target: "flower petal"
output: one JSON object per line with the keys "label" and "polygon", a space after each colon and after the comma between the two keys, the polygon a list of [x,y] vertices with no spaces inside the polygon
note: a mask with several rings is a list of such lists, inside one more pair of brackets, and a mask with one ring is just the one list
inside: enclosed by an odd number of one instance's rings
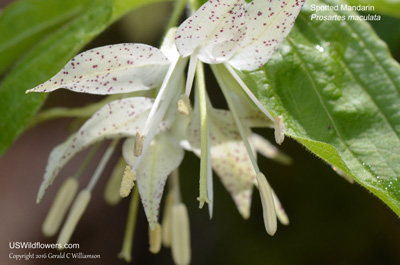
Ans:
{"label": "flower petal", "polygon": [[131,136],[135,135],[137,131],[143,127],[149,111],[152,105],[152,100],[147,98],[129,98],[115,101],[106,105],[93,115],[80,129],[76,134],[63,143],[55,147],[50,154],[43,181],[40,188],[37,200],[39,202],[48,186],[51,184],[63,166],[77,153],[96,141],[117,137]]}
{"label": "flower petal", "polygon": [[[229,191],[235,202],[239,211],[244,218],[248,218],[250,214],[251,195],[255,181],[256,174],[252,165],[244,144],[241,138],[236,125],[229,111],[214,109],[210,107],[208,110],[208,114],[211,156],[211,160],[212,166],[220,178],[225,188]],[[187,135],[190,146],[190,150],[194,152],[197,156],[200,156],[200,126],[198,120],[198,107],[195,106],[192,119],[187,128]]]}
{"label": "flower petal", "polygon": [[234,67],[241,70],[253,70],[258,68],[265,64],[280,44],[286,37],[290,31],[298,14],[306,0],[275,0],[271,1],[261,0],[254,0],[246,6],[246,35],[242,43],[240,44],[241,48],[233,57],[229,62]]}
{"label": "flower petal", "polygon": [[[168,176],[172,171],[178,167],[183,159],[184,153],[183,149],[179,145],[178,141],[172,137],[167,133],[163,133],[156,136],[142,159],[136,169],[136,173],[137,183],[143,205],[150,227],[154,229],[159,216],[159,207],[165,184]],[[133,152],[132,148],[134,143],[134,138],[127,139],[123,146],[123,155],[129,165],[133,167],[137,158],[133,156]]]}
{"label": "flower petal", "polygon": [[286,165],[290,165],[292,162],[292,158],[287,155],[281,151],[276,147],[268,141],[268,140],[257,134],[253,133],[251,136],[250,141],[253,147],[254,147],[257,152],[270,159],[275,161],[276,162]]}
{"label": "flower petal", "polygon": [[26,92],[50,92],[60,88],[65,88],[73,91],[94,94],[108,94],[125,93],[142,90],[147,90],[158,86],[162,81],[168,69],[170,62],[166,56],[161,51],[154,47],[142,44],[131,44],[127,43],[102,47],[90,50],[82,53],[73,58],[64,68],[51,79],[44,83]]}
{"label": "flower petal", "polygon": [[239,46],[237,45],[244,38],[244,24],[245,20],[244,11],[244,0],[210,0],[203,5],[194,14],[181,24],[176,33],[175,42],[178,50],[181,55],[185,57],[197,52],[200,60],[206,63],[219,63],[227,61]]}

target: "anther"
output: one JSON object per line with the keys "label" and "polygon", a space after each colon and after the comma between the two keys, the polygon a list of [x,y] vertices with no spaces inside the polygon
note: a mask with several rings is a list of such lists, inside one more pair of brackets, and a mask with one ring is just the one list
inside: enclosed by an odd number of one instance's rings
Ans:
{"label": "anther", "polygon": [[284,136],[285,130],[285,129],[283,121],[283,117],[281,116],[277,116],[275,119],[274,123],[275,135],[275,140],[280,146],[284,140],[285,134]]}
{"label": "anther", "polygon": [[138,132],[136,134],[134,148],[134,155],[137,157],[141,155],[142,153],[144,140],[144,136]]}
{"label": "anther", "polygon": [[83,189],[78,195],[73,204],[69,214],[57,240],[57,243],[61,245],[61,250],[65,244],[69,243],[71,236],[75,229],[77,224],[85,211],[89,202],[90,202],[91,198],[91,193],[88,189]]}
{"label": "anther", "polygon": [[118,204],[121,200],[122,198],[120,195],[120,189],[122,178],[124,174],[126,163],[124,159],[120,158],[115,166],[107,183],[104,192],[104,198],[106,202],[110,205],[114,205]]}
{"label": "anther", "polygon": [[188,97],[186,94],[182,94],[179,99],[177,105],[178,105],[178,109],[179,113],[183,114],[188,115],[190,114],[192,110],[189,98]]}
{"label": "anther", "polygon": [[171,244],[172,254],[175,264],[180,265],[185,265],[189,264],[191,259],[190,238],[190,232],[189,219],[187,209],[183,203],[179,203],[172,206],[171,217]]}
{"label": "anther", "polygon": [[257,174],[258,189],[259,189],[262,204],[263,212],[264,223],[267,233],[272,236],[274,235],[277,229],[277,224],[275,208],[274,201],[272,193],[272,190],[269,184],[264,175],[261,172]]}
{"label": "anther", "polygon": [[71,178],[71,177],[66,179],[60,188],[47,215],[42,227],[42,231],[45,236],[50,237],[56,234],[59,229],[62,222],[78,190],[78,182],[75,178]]}
{"label": "anther", "polygon": [[149,226],[149,251],[154,254],[156,254],[160,251],[161,247],[162,237],[162,229],[160,224],[158,223],[157,223],[154,230],[151,230]]}
{"label": "anther", "polygon": [[127,197],[130,193],[134,185],[134,181],[136,180],[135,175],[136,174],[132,171],[130,166],[126,166],[125,169],[120,188],[120,196],[124,198],[125,197]]}

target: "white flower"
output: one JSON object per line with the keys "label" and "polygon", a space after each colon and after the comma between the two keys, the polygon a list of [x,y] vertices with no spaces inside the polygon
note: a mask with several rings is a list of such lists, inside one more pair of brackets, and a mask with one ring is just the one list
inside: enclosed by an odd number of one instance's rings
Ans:
{"label": "white flower", "polygon": [[[172,37],[167,37],[161,50],[144,44],[121,44],[102,47],[84,52],[75,57],[57,74],[51,79],[27,92],[48,92],[61,88],[65,88],[78,92],[97,94],[128,93],[148,90],[161,85],[160,91],[155,100],[147,97],[129,97],[114,101],[106,105],[99,110],[72,136],[66,141],[55,148],[50,155],[43,182],[40,188],[37,201],[40,201],[46,189],[53,181],[63,166],[77,153],[95,142],[115,138],[129,138],[124,145],[130,147],[130,151],[125,152],[125,159],[135,172],[142,201],[151,227],[153,228],[157,222],[160,201],[167,176],[178,167],[183,158],[183,150],[178,143],[168,131],[175,119],[177,109],[176,105],[183,85],[183,69],[186,61],[178,58]],[[143,150],[141,155],[133,160],[133,142],[137,134],[144,135]]]}
{"label": "white flower", "polygon": [[[305,0],[255,0],[248,4],[241,0],[210,0],[188,19],[177,29],[169,31],[160,50],[144,44],[120,44],[97,48],[77,55],[52,79],[26,92],[50,92],[62,87],[77,92],[103,95],[124,94],[124,98],[109,103],[98,110],[77,132],[51,152],[43,181],[40,188],[37,201],[41,199],[46,189],[52,183],[59,172],[75,154],[96,142],[111,139],[127,138],[123,145],[123,156],[133,173],[123,186],[123,194],[128,195],[136,179],[142,203],[151,229],[155,229],[158,224],[160,203],[168,176],[178,168],[183,159],[185,147],[201,158],[199,207],[208,202],[211,217],[213,205],[212,168],[219,176],[223,184],[230,193],[243,217],[249,218],[253,185],[258,186],[263,207],[265,227],[268,233],[274,235],[277,226],[276,216],[286,225],[288,220],[278,199],[258,167],[256,159],[257,152],[286,164],[291,160],[261,137],[252,133],[250,127],[271,127],[276,124],[279,141],[283,141],[284,125],[281,117],[275,120],[250,91],[232,67],[242,70],[253,70],[264,64],[288,34]],[[184,217],[174,224],[169,224],[169,233],[173,233],[174,259],[186,264],[190,262],[190,249],[182,249],[190,239],[188,218]],[[227,101],[230,111],[214,109],[208,99],[205,86],[203,65],[197,60],[210,64]],[[91,191],[116,145],[114,140],[102,160],[87,188],[82,191],[86,197],[84,207],[75,207],[79,213],[71,217],[61,241],[68,241],[76,224],[90,200]],[[195,109],[191,111],[189,98],[195,71],[197,71]],[[184,71],[190,55],[190,60],[185,95],[181,96],[184,86]],[[175,181],[175,207],[183,205],[176,187],[180,185]],[[185,233],[179,234],[178,222],[185,224]],[[150,91],[158,93],[154,99],[147,96]],[[130,256],[123,251],[125,257]]]}
{"label": "white flower", "polygon": [[290,31],[300,10],[304,4],[306,0],[255,0],[246,4],[244,0],[210,0],[203,5],[191,16],[180,25],[175,36],[176,46],[182,57],[190,56],[191,60],[189,68],[186,90],[187,95],[190,90],[197,58],[206,63],[211,64],[223,63],[243,89],[264,114],[272,120],[274,119],[245,85],[232,68],[233,67],[240,70],[254,70],[265,64]]}
{"label": "white flower", "polygon": [[[223,92],[233,116],[235,122],[256,175],[264,211],[264,219],[267,231],[271,235],[275,234],[276,226],[275,211],[272,206],[274,204],[273,193],[263,174],[259,170],[251,145],[247,139],[246,128],[242,123],[238,109],[239,103],[234,94],[242,89],[258,108],[272,121],[276,121],[252,93],[232,67],[242,70],[254,70],[265,64],[290,31],[305,0],[254,0],[248,4],[243,0],[210,0],[203,5],[179,27],[175,36],[175,42],[178,50],[182,57],[190,57],[188,75],[185,92],[188,97],[191,90],[195,72],[198,67],[197,59],[210,65]],[[282,143],[284,137],[282,116],[274,123],[277,127],[277,143]],[[206,127],[209,122],[203,122],[207,116],[205,110],[201,113],[202,127]],[[205,141],[210,136],[208,132],[203,131],[200,141]],[[202,146],[201,152],[211,153],[209,147]],[[200,109],[207,109],[204,98]],[[212,183],[207,183],[209,192]],[[232,92],[232,87],[240,87]]]}
{"label": "white flower", "polygon": [[227,62],[232,66],[241,70],[253,70],[258,68],[265,64],[290,31],[301,8],[306,0],[255,0],[246,4],[244,0],[210,0],[202,6],[178,28],[175,39],[176,45],[179,52],[183,57],[196,55],[201,61],[210,64],[223,63]]}

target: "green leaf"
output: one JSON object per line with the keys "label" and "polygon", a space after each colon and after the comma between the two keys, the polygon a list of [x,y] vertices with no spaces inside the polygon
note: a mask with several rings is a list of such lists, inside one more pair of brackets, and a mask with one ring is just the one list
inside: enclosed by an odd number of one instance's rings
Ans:
{"label": "green leaf", "polygon": [[[400,215],[400,90],[400,66],[391,56],[384,42],[379,39],[367,23],[358,21],[319,21],[311,20],[311,5],[341,4],[340,1],[322,0],[308,0],[297,20],[291,33],[280,49],[263,68],[255,71],[241,73],[241,77],[269,110],[276,115],[283,115],[288,136],[293,137],[317,155],[338,168],[379,197],[399,215]],[[318,15],[354,15],[354,12],[337,11],[318,12]]]}
{"label": "green leaf", "polygon": [[369,1],[363,0],[348,0],[347,2],[351,5],[358,5],[367,6],[369,5],[374,7],[374,11],[378,13],[389,15],[397,17],[400,17],[400,1],[398,0],[367,0]]}
{"label": "green leaf", "polygon": [[88,0],[53,1],[33,0],[22,0],[10,4],[3,12],[0,16],[0,74],[4,72],[14,61],[33,45],[56,28],[80,13]]}
{"label": "green leaf", "polygon": [[[113,22],[129,11],[146,4],[157,2],[166,1],[166,0],[94,0],[89,2],[88,5],[83,7],[81,12],[65,23],[45,36],[41,36],[39,41],[26,53],[22,55],[18,62],[5,78],[0,86],[0,132],[0,155],[5,152],[17,136],[22,132],[44,101],[46,95],[33,94],[25,95],[25,91],[49,79],[56,73],[91,40],[104,30]],[[7,16],[7,9],[1,16]],[[27,0],[28,3],[35,0]],[[4,44],[0,42],[0,47]],[[47,17],[43,13],[42,16]]]}

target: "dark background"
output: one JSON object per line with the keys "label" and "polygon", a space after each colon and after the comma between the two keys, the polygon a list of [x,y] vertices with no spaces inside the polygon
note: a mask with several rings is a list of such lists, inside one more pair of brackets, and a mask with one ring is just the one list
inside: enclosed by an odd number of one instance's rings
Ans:
{"label": "dark background", "polygon": [[[349,183],[339,176],[326,164],[293,140],[287,138],[280,148],[294,159],[293,166],[282,166],[264,158],[259,158],[259,165],[280,198],[290,218],[290,226],[280,225],[275,236],[270,238],[265,231],[258,191],[254,192],[250,220],[243,220],[237,211],[231,198],[216,176],[214,180],[215,192],[214,217],[210,222],[207,209],[199,210],[197,201],[198,191],[199,159],[187,152],[181,168],[181,179],[183,198],[189,210],[191,230],[192,264],[288,264],[292,265],[303,264],[311,265],[316,264],[400,264],[400,223],[397,216],[377,198],[359,185]],[[55,145],[65,140],[71,120],[65,119],[48,122],[29,130],[19,138],[7,153],[0,160],[0,264],[100,264],[125,264],[116,257],[121,249],[129,203],[129,198],[114,207],[108,206],[103,199],[104,186],[112,166],[112,162],[94,190],[93,198],[71,239],[71,243],[80,243],[80,251],[86,254],[101,254],[101,260],[48,260],[14,261],[9,259],[8,254],[34,253],[38,254],[58,251],[10,249],[9,243],[17,241],[51,243],[55,242],[56,238],[45,238],[41,233],[41,225],[56,192],[64,178],[73,174],[84,156],[80,154],[62,171],[39,205],[35,203],[37,191],[41,182],[49,153]],[[93,42],[88,48],[111,43],[128,42],[141,42],[157,45],[159,40],[155,37],[161,34],[170,5],[159,5],[139,10],[123,21],[113,26]],[[140,205],[132,257],[134,264],[173,264],[169,249],[163,248],[157,256],[148,252],[147,223],[143,210]],[[383,16],[382,21],[372,24],[378,33],[389,45],[395,58],[400,55],[400,20]],[[58,90],[50,95],[44,107],[59,106],[82,106],[87,103],[96,101],[101,98]],[[224,102],[217,100],[221,97],[210,74],[207,78],[210,97],[217,98],[214,103],[223,106]],[[260,131],[273,142],[273,130]],[[156,18],[154,24],[143,23],[149,15]],[[89,177],[96,165],[92,165],[86,172]],[[88,178],[80,184],[85,188]],[[5,5],[6,1],[0,0],[0,7]]]}

